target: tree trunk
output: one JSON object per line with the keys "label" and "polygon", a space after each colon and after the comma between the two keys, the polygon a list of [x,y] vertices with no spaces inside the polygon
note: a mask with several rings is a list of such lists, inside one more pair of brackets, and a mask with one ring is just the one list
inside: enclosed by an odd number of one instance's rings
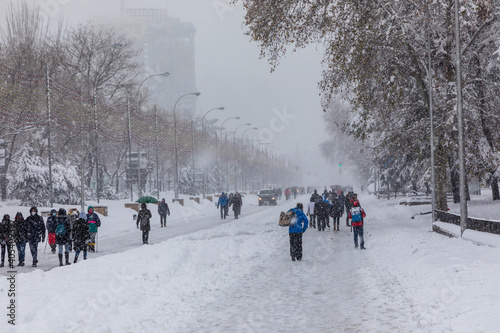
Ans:
{"label": "tree trunk", "polygon": [[453,201],[455,204],[460,203],[460,176],[456,166],[455,166],[451,160],[449,161],[450,175],[452,188],[453,196]]}
{"label": "tree trunk", "polygon": [[500,200],[500,192],[498,182],[498,177],[492,174],[491,177],[491,185],[493,201]]}
{"label": "tree trunk", "polygon": [[445,152],[445,148],[440,144],[436,145],[435,170],[436,194],[435,192],[436,208],[438,210],[447,211],[448,208],[447,203],[446,191],[447,177],[447,172],[446,174],[447,166],[447,160]]}

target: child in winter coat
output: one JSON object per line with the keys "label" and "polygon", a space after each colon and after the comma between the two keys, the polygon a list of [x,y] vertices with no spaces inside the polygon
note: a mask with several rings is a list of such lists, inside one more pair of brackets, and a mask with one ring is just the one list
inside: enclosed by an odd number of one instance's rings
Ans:
{"label": "child in winter coat", "polygon": [[137,221],[137,226],[138,230],[140,224],[140,229],[142,232],[142,238],[143,244],[148,244],[149,233],[151,229],[150,224],[150,220],[152,217],[152,215],[149,209],[147,209],[146,203],[142,203],[141,205],[141,209],[138,214]]}
{"label": "child in winter coat", "polygon": [[53,208],[50,213],[50,215],[47,219],[46,224],[46,228],[48,236],[48,243],[51,248],[51,252],[55,255],[57,245],[56,244],[56,237],[55,233],[57,225],[57,211]]}
{"label": "child in winter coat", "polygon": [[19,262],[17,266],[24,267],[25,255],[25,249],[28,236],[26,224],[23,216],[21,212],[18,212],[15,217],[15,240],[16,246],[18,250],[18,258]]}
{"label": "child in winter coat", "polygon": [[92,206],[88,207],[87,221],[89,225],[90,236],[90,240],[89,245],[90,252],[96,252],[96,238],[98,230],[98,229],[101,225],[101,222],[99,217],[95,212]]}
{"label": "child in winter coat", "polygon": [[73,229],[73,238],[75,253],[74,259],[74,263],[76,263],[78,259],[79,254],[83,249],[83,257],[85,261],[87,258],[87,243],[90,238],[89,226],[86,218],[86,214],[83,212],[81,212],[78,219],[74,222]]}
{"label": "child in winter coat", "polygon": [[70,265],[69,258],[69,244],[71,231],[71,227],[66,214],[66,209],[60,208],[58,212],[57,224],[55,232],[56,236],[56,242],[58,246],[59,252],[58,257],[59,255],[59,260],[60,266],[63,266],[63,254],[62,256],[63,249],[63,245],[64,247],[65,257],[66,261],[66,265]]}
{"label": "child in winter coat", "polygon": [[10,216],[6,213],[0,223],[0,240],[1,254],[1,258],[0,267],[4,267],[5,257],[6,252],[10,239],[9,240],[9,235],[12,221],[10,221]]}

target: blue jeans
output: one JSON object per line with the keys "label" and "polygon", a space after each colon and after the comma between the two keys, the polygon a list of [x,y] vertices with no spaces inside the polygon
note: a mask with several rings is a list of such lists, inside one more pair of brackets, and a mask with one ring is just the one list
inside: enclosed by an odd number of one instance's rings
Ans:
{"label": "blue jeans", "polygon": [[357,248],[358,244],[358,236],[359,234],[360,243],[361,247],[364,247],[363,228],[363,226],[354,226],[353,229],[354,239],[354,243]]}
{"label": "blue jeans", "polygon": [[61,254],[62,254],[63,250],[63,245],[65,249],[65,251],[63,252],[69,253],[69,244],[68,242],[64,244],[58,244],[58,253]]}
{"label": "blue jeans", "polygon": [[36,263],[38,262],[37,258],[38,242],[31,242],[30,240],[29,244],[31,253],[32,254],[33,262]]}
{"label": "blue jeans", "polygon": [[[87,247],[85,247],[85,249],[83,251],[83,258],[86,259],[87,259]],[[81,251],[82,250],[78,250],[75,252],[75,256],[78,257]]]}
{"label": "blue jeans", "polygon": [[19,262],[24,262],[25,260],[25,251],[26,243],[16,243],[16,246],[18,250],[18,256]]}

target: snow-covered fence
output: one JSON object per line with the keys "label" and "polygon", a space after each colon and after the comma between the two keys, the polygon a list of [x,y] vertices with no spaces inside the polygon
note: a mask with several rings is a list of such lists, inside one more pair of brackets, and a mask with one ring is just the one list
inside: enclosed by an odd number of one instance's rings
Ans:
{"label": "snow-covered fence", "polygon": [[[493,221],[482,219],[468,217],[467,222],[467,229],[478,231],[491,233],[496,234],[500,234],[500,221]],[[460,225],[460,214],[451,213],[439,210],[436,210],[436,216],[437,220],[442,222],[449,223],[457,225]]]}

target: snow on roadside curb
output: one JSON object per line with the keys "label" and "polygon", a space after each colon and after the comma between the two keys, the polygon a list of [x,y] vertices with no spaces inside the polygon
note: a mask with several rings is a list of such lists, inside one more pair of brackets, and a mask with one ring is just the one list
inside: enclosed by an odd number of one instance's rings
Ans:
{"label": "snow on roadside curb", "polygon": [[[160,331],[166,327],[170,327],[169,331],[176,331],[170,324],[188,322],[182,318],[194,314],[201,299],[209,298],[212,291],[219,290],[240,276],[248,274],[253,260],[271,255],[286,234],[276,232],[275,217],[264,212],[255,214],[248,218],[244,217],[232,223],[172,239],[155,245],[143,247],[82,262],[71,266],[45,272],[39,270],[17,275],[19,292],[18,302],[19,306],[18,329],[25,331],[35,331],[112,332],[124,332],[146,330]],[[0,287],[4,291],[7,283],[3,278]],[[165,307],[172,311],[164,312]]]}

